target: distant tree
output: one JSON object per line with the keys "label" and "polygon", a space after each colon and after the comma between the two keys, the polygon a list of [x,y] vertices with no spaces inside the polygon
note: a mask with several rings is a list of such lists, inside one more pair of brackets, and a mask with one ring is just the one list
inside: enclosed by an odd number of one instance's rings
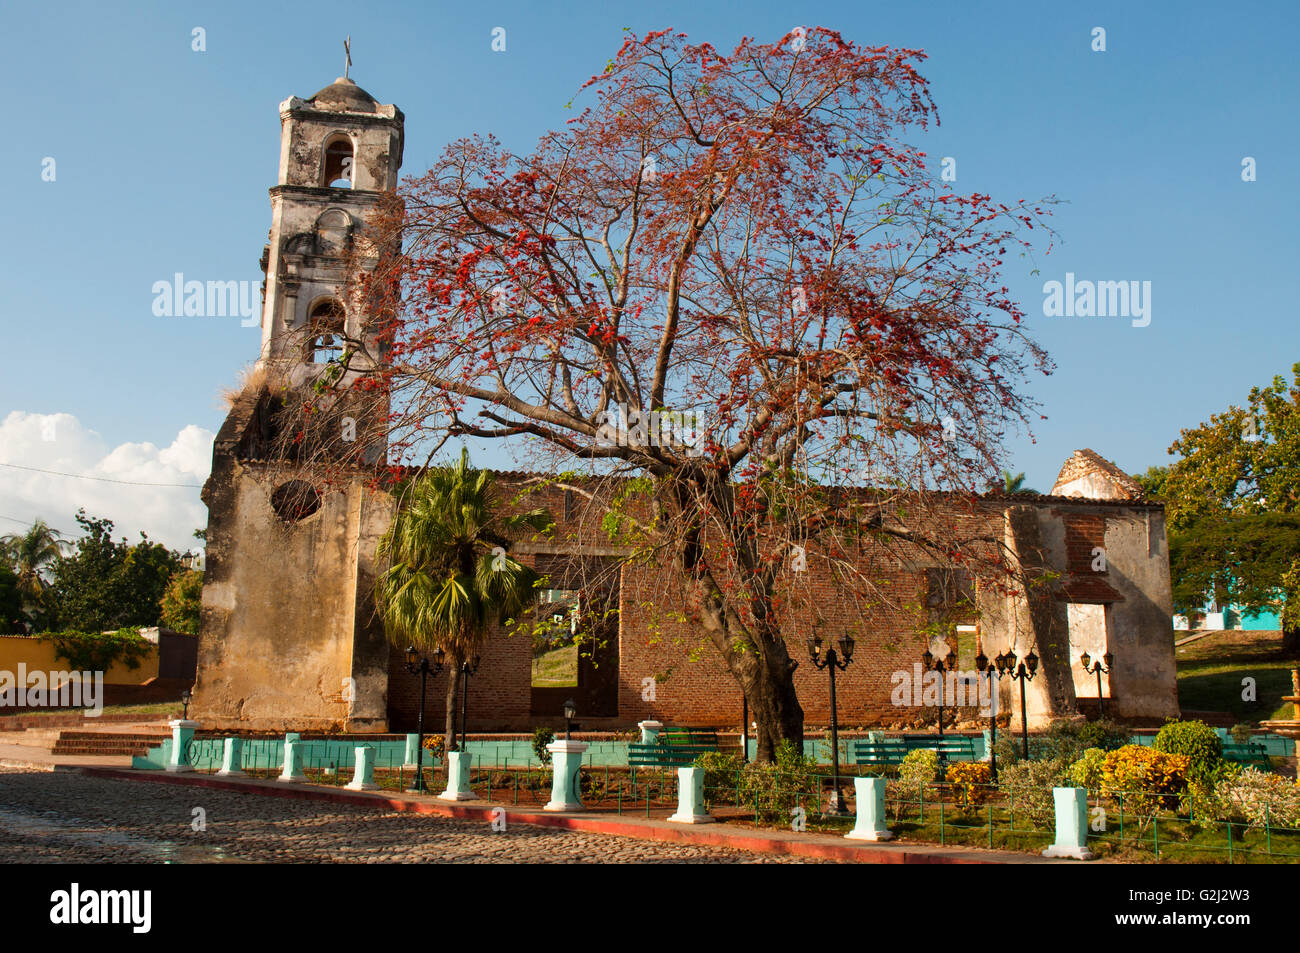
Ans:
{"label": "distant tree", "polygon": [[1278,596],[1287,587],[1283,578],[1297,566],[1296,554],[1300,552],[1300,514],[1263,514],[1202,517],[1171,536],[1170,545],[1175,604],[1182,612],[1199,607],[1207,594],[1213,594],[1219,604],[1233,603],[1248,611],[1257,611],[1276,607]]}
{"label": "distant tree", "polygon": [[24,602],[17,574],[7,566],[0,564],[0,634],[20,634],[25,631]]}
{"label": "distant tree", "polygon": [[1131,475],[1140,484],[1146,497],[1153,500],[1164,500],[1165,486],[1168,479],[1170,468],[1166,466],[1151,466],[1144,473]]}
{"label": "distant tree", "polygon": [[161,624],[176,631],[194,635],[199,635],[199,630],[203,577],[202,571],[182,569],[173,574],[161,599]]}
{"label": "distant tree", "polygon": [[1213,592],[1220,603],[1235,603],[1250,609],[1268,607],[1280,593],[1285,599],[1284,646],[1288,653],[1300,652],[1300,518],[1300,364],[1295,364],[1291,386],[1279,375],[1269,386],[1251,389],[1246,408],[1232,406],[1195,428],[1183,430],[1168,452],[1182,457],[1169,467],[1161,493],[1166,505],[1170,535],[1171,571],[1183,605],[1193,605],[1196,592]]}
{"label": "distant tree", "polygon": [[83,508],[75,517],[83,532],[70,553],[62,556],[54,563],[50,590],[59,628],[94,632],[119,629],[124,627],[157,625],[161,614],[161,600],[172,576],[183,565],[180,555],[151,540],[142,532],[140,543],[129,544],[125,538],[115,542],[112,537],[114,525],[110,520],[87,516]]}
{"label": "distant tree", "polygon": [[16,584],[23,602],[23,611],[29,620],[38,624],[49,609],[46,592],[48,584],[45,576],[62,553],[65,545],[60,533],[38,518],[25,532],[6,535],[0,539],[0,553],[18,578]]}
{"label": "distant tree", "polygon": [[1038,495],[1039,491],[1025,486],[1026,475],[1022,472],[1014,475],[1008,470],[1003,470],[1002,473],[1004,484],[1004,492],[1008,494],[1019,495]]}
{"label": "distant tree", "polygon": [[1169,467],[1164,489],[1170,524],[1180,529],[1205,516],[1267,512],[1284,513],[1300,511],[1300,363],[1292,367],[1293,383],[1289,386],[1279,374],[1269,386],[1251,389],[1246,408],[1232,406],[1197,427],[1183,430],[1168,452],[1182,457]]}

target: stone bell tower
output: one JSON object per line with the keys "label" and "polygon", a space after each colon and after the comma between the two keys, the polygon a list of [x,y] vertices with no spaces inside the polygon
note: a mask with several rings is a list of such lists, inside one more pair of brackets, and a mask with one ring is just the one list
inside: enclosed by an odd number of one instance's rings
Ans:
{"label": "stone bell tower", "polygon": [[[403,153],[404,117],[395,106],[381,104],[345,76],[306,100],[292,96],[280,105],[282,128],[278,181],[270,190],[273,223],[261,263],[265,274],[260,354],[254,374],[248,376],[214,442],[212,471],[202,493],[209,514],[194,712],[206,727],[273,731],[306,730],[386,731],[389,649],[374,604],[377,547],[392,518],[392,499],[370,484],[387,456],[383,428],[388,402],[382,391],[349,387],[385,361],[380,331],[386,316],[368,313],[348,283],[357,270],[373,267],[384,250],[368,227],[368,218],[396,188]],[[339,425],[351,422],[356,438]]]}
{"label": "stone bell tower", "polygon": [[[340,77],[309,99],[292,96],[280,104],[282,131],[277,184],[270,189],[272,224],[261,264],[266,275],[259,366],[273,368],[293,386],[310,385],[330,368],[332,385],[342,393],[361,375],[383,361],[376,315],[367,314],[347,288],[349,267],[373,265],[377,252],[363,241],[366,222],[384,195],[396,190],[404,145],[404,114],[394,105],[380,104],[348,77]],[[376,438],[366,450],[366,463],[382,462],[383,446]],[[373,395],[359,412],[365,417],[379,413]]]}

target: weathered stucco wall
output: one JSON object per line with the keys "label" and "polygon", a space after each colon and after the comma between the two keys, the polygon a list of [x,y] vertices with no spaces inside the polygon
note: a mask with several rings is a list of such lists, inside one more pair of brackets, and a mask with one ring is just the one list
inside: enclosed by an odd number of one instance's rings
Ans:
{"label": "weathered stucco wall", "polygon": [[194,714],[208,726],[280,731],[304,729],[386,730],[387,648],[373,610],[373,554],[390,518],[392,501],[356,480],[324,490],[318,511],[292,524],[279,519],[270,503],[273,490],[295,475],[219,457],[205,497],[209,506],[208,545]]}
{"label": "weathered stucco wall", "polygon": [[[1079,656],[1085,648],[1096,660],[1107,648],[1115,655],[1114,671],[1103,679],[1108,713],[1130,719],[1153,720],[1178,716],[1172,621],[1172,601],[1163,511],[1157,507],[1092,506],[1084,503],[1015,507],[1008,510],[1008,542],[1025,561],[1053,574],[1050,584],[1029,597],[1008,597],[994,614],[985,651],[991,656],[1011,645],[1004,636],[1015,634],[1015,652],[1022,658],[1032,644],[1041,659],[1039,674],[1025,686],[1030,726],[1042,726],[1053,717],[1076,713],[1079,699],[1096,698],[1096,677],[1083,676]],[[1069,605],[1105,606],[1104,644],[1083,644],[1082,633],[1069,631]],[[1001,707],[1019,721],[1019,686],[1004,678]]]}
{"label": "weathered stucco wall", "polygon": [[1164,512],[1157,509],[1129,510],[1107,522],[1105,545],[1112,585],[1124,598],[1113,605],[1108,634],[1117,665],[1109,680],[1116,698],[1117,713],[1128,718],[1153,718],[1176,717],[1179,711],[1176,679],[1171,582]]}

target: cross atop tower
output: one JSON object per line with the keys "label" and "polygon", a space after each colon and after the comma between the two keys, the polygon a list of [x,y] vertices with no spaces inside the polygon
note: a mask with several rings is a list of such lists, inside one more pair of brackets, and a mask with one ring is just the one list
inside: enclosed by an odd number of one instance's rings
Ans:
{"label": "cross atop tower", "polygon": [[344,42],[345,54],[345,65],[344,78],[349,78],[349,72],[352,61],[350,55],[350,34]]}

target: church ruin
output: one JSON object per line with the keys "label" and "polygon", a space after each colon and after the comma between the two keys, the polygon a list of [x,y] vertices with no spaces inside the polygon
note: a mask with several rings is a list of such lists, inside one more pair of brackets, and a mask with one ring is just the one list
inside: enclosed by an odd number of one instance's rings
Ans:
{"label": "church ruin", "polygon": [[[405,120],[397,106],[381,104],[346,77],[304,100],[293,96],[280,105],[282,135],[278,182],[271,188],[272,224],[265,253],[261,352],[249,385],[235,400],[215,442],[212,472],[202,494],[210,512],[194,713],[206,727],[224,730],[406,731],[414,727],[419,679],[406,673],[401,653],[387,643],[373,603],[377,547],[394,514],[394,502],[363,467],[325,481],[310,467],[276,455],[267,374],[292,388],[309,388],[348,349],[347,376],[383,360],[382,346],[345,286],[349,265],[380,253],[365,242],[365,219],[398,184]],[[1039,674],[1027,687],[1031,724],[1078,712],[1096,698],[1096,681],[1077,663],[1081,652],[1114,654],[1114,665],[1102,682],[1108,714],[1152,723],[1177,714],[1168,547],[1162,506],[1144,499],[1135,481],[1091,450],[1076,451],[1048,495],[991,494],[978,501],[977,514],[1022,562],[1050,572],[1053,585],[1027,597],[976,593],[981,627],[963,626],[952,647],[964,669],[977,653],[1036,650],[1042,660]],[[576,594],[599,566],[603,590],[582,596],[603,606],[602,636],[562,679],[539,678],[531,641],[494,630],[470,685],[469,731],[518,731],[555,722],[564,698],[575,698],[584,729],[625,729],[648,717],[679,725],[739,726],[742,693],[710,644],[684,620],[665,569],[624,561],[626,553],[595,532],[598,505],[557,486],[543,486],[529,505],[547,507],[557,520],[556,542],[521,542],[514,552],[551,578],[547,598],[577,612]],[[859,648],[838,689],[841,725],[915,724],[919,713],[891,702],[892,673],[910,670],[927,647],[907,612],[885,609],[866,621],[835,602],[830,579],[813,581],[828,591],[823,616],[830,637],[853,630]],[[386,448],[376,426],[387,408],[373,398],[339,408],[335,425],[353,427],[371,465],[382,464]],[[830,721],[826,680],[809,664],[794,676],[808,725]],[[900,561],[890,572],[899,589],[942,598],[941,567]],[[498,480],[504,490],[547,482],[535,474],[503,473]],[[1018,717],[1018,692],[1008,680],[1000,686],[1003,708]],[[445,692],[445,672],[430,684],[431,715]]]}

